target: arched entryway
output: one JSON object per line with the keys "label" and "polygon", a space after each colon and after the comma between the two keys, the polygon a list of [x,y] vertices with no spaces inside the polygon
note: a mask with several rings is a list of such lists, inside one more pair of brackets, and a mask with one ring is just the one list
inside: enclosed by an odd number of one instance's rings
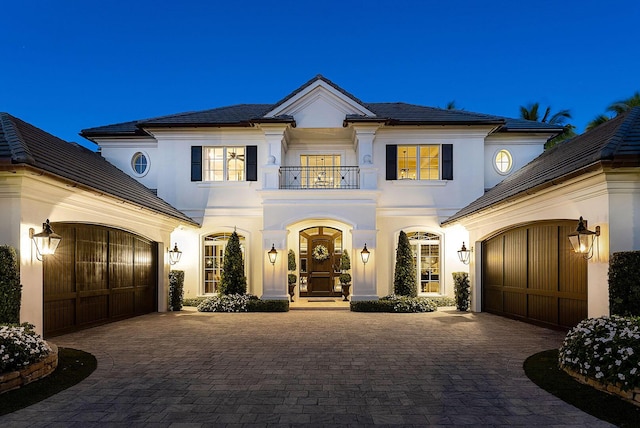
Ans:
{"label": "arched entryway", "polygon": [[300,297],[339,297],[343,293],[339,282],[340,268],[340,260],[343,250],[343,234],[341,230],[326,226],[315,226],[304,229],[299,232],[300,287]]}

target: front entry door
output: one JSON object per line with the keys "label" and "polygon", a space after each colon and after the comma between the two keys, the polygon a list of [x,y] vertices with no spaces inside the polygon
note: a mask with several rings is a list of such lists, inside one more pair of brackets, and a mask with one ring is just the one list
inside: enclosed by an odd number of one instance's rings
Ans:
{"label": "front entry door", "polygon": [[[300,297],[341,297],[341,289],[336,290],[337,278],[339,274],[339,261],[342,249],[342,233],[338,230],[326,227],[319,227],[305,230],[300,233],[300,240],[307,245],[301,245],[301,267],[307,267],[301,270],[301,282],[307,286],[300,289]],[[326,257],[323,256],[326,248]]]}

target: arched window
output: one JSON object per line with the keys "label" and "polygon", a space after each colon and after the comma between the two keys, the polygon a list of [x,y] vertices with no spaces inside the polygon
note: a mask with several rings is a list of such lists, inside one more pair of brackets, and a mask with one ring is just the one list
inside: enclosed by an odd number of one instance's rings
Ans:
{"label": "arched window", "polygon": [[[204,238],[203,247],[203,294],[213,294],[217,293],[222,274],[224,253],[226,246],[232,233],[225,232],[208,235]],[[243,260],[245,260],[245,240],[243,236],[239,235],[241,249],[243,256]],[[245,275],[246,273],[246,262],[245,264]]]}
{"label": "arched window", "polygon": [[148,166],[148,158],[143,152],[138,152],[133,155],[131,162],[131,166],[135,174],[139,176],[142,176],[146,174]]}
{"label": "arched window", "polygon": [[441,285],[440,281],[441,275],[441,260],[440,253],[441,239],[439,235],[431,233],[419,231],[420,232],[411,232],[407,233],[413,253],[417,276],[418,294],[437,293],[441,293]]}

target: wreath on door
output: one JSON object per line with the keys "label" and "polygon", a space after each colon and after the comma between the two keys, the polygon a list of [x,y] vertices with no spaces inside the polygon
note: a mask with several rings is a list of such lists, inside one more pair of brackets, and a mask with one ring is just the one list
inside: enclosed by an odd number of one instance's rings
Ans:
{"label": "wreath on door", "polygon": [[318,245],[314,247],[312,254],[314,260],[319,261],[324,261],[328,259],[330,257],[328,249],[324,246],[322,245]]}

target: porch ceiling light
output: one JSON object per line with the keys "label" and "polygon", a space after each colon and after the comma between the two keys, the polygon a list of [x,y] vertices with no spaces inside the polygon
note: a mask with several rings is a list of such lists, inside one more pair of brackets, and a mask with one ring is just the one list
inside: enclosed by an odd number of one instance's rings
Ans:
{"label": "porch ceiling light", "polygon": [[48,255],[53,255],[62,239],[62,237],[54,232],[51,227],[49,219],[47,219],[45,224],[43,222],[43,231],[35,235],[33,227],[29,229],[29,234],[36,247],[36,257],[39,261],[43,261],[43,256]]}
{"label": "porch ceiling light", "polygon": [[272,246],[271,250],[268,251],[268,255],[270,263],[273,265],[275,265],[276,260],[278,252],[277,251],[274,246],[274,244],[272,244]]}
{"label": "porch ceiling light", "polygon": [[179,250],[176,242],[173,249],[168,251],[169,255],[169,261],[170,265],[174,265],[178,263],[179,262],[182,255],[182,251]]}
{"label": "porch ceiling light", "polygon": [[593,245],[597,237],[600,237],[600,226],[596,226],[595,231],[587,230],[586,223],[581,215],[576,231],[568,236],[570,242],[575,253],[581,253],[585,259],[589,259],[593,257]]}
{"label": "porch ceiling light", "polygon": [[470,255],[473,250],[473,248],[469,249],[466,248],[464,241],[463,241],[461,249],[457,251],[459,259],[463,264],[468,265],[470,262]]}
{"label": "porch ceiling light", "polygon": [[368,262],[370,254],[370,251],[367,249],[366,242],[363,249],[361,252],[361,258],[363,263],[365,264]]}

